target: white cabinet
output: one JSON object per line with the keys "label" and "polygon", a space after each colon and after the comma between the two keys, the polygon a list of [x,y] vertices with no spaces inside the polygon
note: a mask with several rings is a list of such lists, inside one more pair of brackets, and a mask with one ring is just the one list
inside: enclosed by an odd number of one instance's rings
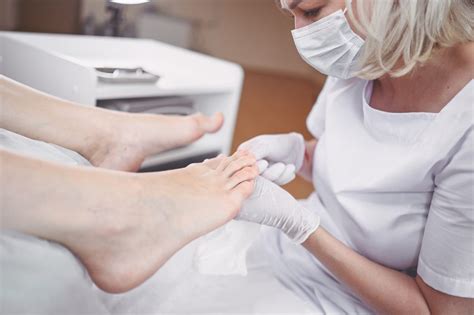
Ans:
{"label": "white cabinet", "polygon": [[[109,105],[115,101],[121,103],[145,100],[147,104],[155,100],[159,102],[166,98],[185,99],[193,104],[194,110],[208,114],[221,111],[225,117],[224,126],[218,133],[206,136],[189,146],[162,153],[145,161],[143,167],[147,169],[157,169],[183,165],[191,161],[220,153],[229,154],[238,110],[243,79],[243,70],[239,65],[152,40],[71,35],[62,35],[4,32],[0,32],[0,73],[32,87],[62,98],[91,106],[102,106]],[[140,68],[159,77],[157,82],[143,82],[104,80],[96,68]]]}

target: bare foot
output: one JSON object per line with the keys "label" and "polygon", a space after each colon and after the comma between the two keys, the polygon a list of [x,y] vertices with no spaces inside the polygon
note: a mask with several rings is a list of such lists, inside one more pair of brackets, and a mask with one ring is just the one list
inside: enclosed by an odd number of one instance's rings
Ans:
{"label": "bare foot", "polygon": [[80,238],[72,237],[69,246],[82,260],[94,282],[102,289],[108,292],[117,293],[129,290],[139,285],[152,275],[178,250],[192,240],[226,223],[236,216],[243,202],[253,191],[254,180],[258,175],[255,158],[251,155],[244,152],[239,152],[230,157],[219,157],[200,164],[193,164],[183,169],[159,173],[133,174],[136,185],[130,185],[130,193],[125,196],[118,195],[117,208],[110,212],[112,223],[100,228],[98,232]]}
{"label": "bare foot", "polygon": [[180,116],[151,115],[147,114],[125,114],[121,113],[113,124],[107,138],[97,146],[91,149],[86,157],[94,166],[125,171],[137,171],[146,157],[155,154],[192,143],[207,133],[213,133],[219,130],[223,123],[223,116],[219,113],[209,117],[199,114],[184,117]]}

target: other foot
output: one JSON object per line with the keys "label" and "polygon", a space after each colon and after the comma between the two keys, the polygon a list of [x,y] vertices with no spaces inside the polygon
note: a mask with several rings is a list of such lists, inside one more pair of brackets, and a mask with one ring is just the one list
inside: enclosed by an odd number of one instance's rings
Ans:
{"label": "other foot", "polygon": [[121,113],[115,117],[117,118],[104,140],[88,152],[86,157],[94,166],[117,170],[128,171],[137,171],[145,159],[149,156],[171,149],[187,145],[197,140],[207,133],[213,133],[218,131],[222,127],[223,121],[223,116],[219,113],[210,117],[199,114],[188,116],[174,116],[139,114],[125,114]]}

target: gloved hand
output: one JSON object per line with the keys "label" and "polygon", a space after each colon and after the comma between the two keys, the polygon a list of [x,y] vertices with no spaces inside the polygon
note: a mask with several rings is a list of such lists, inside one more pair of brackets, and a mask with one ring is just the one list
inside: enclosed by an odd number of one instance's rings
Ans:
{"label": "gloved hand", "polygon": [[318,215],[312,211],[304,207],[292,196],[286,191],[277,185],[260,176],[257,178],[253,194],[245,201],[239,213],[235,219],[247,221],[270,226],[277,228],[284,232],[289,238],[298,243],[302,243],[319,227],[320,219]]}
{"label": "gloved hand", "polygon": [[257,160],[261,176],[279,185],[283,185],[291,181],[295,178],[295,173],[302,167],[305,150],[305,144],[303,136],[297,133],[290,133],[288,134],[266,135],[258,136],[247,141],[240,145],[238,149],[244,149],[248,150],[254,154]]}

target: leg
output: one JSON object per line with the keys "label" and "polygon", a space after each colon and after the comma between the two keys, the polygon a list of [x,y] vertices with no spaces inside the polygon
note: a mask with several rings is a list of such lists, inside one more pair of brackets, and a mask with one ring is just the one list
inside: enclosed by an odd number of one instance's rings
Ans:
{"label": "leg", "polygon": [[33,139],[56,144],[79,153],[87,159],[95,166],[119,170],[136,171],[147,156],[173,148],[191,143],[207,133],[213,133],[220,129],[223,123],[223,118],[221,114],[217,114],[212,117],[207,117],[200,114],[187,117],[139,114],[131,114],[91,107],[87,107],[57,98],[33,89],[0,75],[0,94],[2,98],[0,105],[0,127]]}
{"label": "leg", "polygon": [[[170,257],[179,249],[192,240],[222,225],[235,217],[242,203],[252,192],[254,179],[258,172],[255,166],[245,166],[251,163],[241,163],[242,158],[248,160],[247,156],[240,153],[233,157],[230,164],[225,157],[221,161],[236,170],[233,164],[244,165],[231,175],[225,169],[217,170],[203,164],[195,164],[183,169],[160,173],[136,174],[81,167],[67,166],[31,159],[6,151],[0,151],[2,169],[0,181],[10,183],[1,188],[1,227],[16,230],[61,243],[78,256],[87,269],[91,277],[98,286],[108,292],[123,292],[140,284],[150,276]],[[27,199],[19,191],[28,191]]]}

